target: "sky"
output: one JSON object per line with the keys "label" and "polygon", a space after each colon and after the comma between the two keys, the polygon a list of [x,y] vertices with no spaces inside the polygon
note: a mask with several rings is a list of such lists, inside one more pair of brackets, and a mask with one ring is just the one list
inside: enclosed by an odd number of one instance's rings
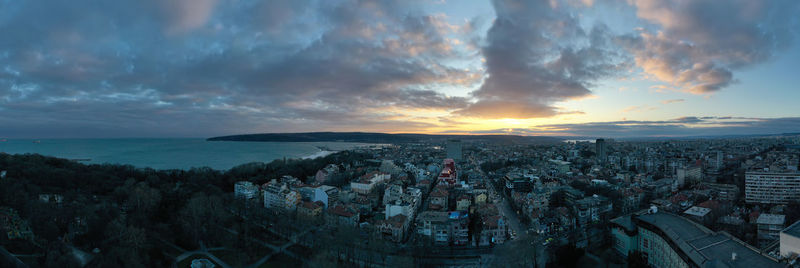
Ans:
{"label": "sky", "polygon": [[672,0],[549,0],[545,1],[487,0],[396,0],[374,1],[342,0],[110,0],[0,0],[0,138],[25,138],[203,137],[248,133],[341,131],[619,137],[766,134],[800,132],[800,0]]}

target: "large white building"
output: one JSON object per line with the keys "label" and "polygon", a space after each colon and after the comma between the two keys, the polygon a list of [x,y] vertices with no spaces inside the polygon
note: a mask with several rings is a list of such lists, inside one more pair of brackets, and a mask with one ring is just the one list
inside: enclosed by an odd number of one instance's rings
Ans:
{"label": "large white building", "polygon": [[798,221],[781,231],[779,236],[780,238],[780,256],[783,258],[795,258],[800,256],[800,221]]}
{"label": "large white building", "polygon": [[747,203],[772,204],[786,204],[793,200],[800,200],[800,173],[796,172],[772,172],[765,170],[763,171],[750,171],[746,172],[745,181],[745,197]]}

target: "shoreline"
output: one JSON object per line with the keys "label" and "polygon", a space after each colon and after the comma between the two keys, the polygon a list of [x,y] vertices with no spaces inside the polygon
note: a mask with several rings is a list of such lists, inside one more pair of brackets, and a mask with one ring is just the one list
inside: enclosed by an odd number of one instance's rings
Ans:
{"label": "shoreline", "polygon": [[301,159],[314,159],[327,156],[333,154],[337,152],[338,151],[323,150],[321,150],[317,152],[306,156],[301,157]]}

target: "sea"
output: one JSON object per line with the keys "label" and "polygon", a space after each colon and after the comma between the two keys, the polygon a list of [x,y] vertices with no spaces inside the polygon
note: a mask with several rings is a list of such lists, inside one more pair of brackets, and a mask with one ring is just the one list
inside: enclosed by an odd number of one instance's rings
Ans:
{"label": "sea", "polygon": [[39,140],[23,139],[14,139],[0,140],[0,152],[15,154],[33,153],[74,160],[86,164],[99,164],[103,163],[122,164],[159,169],[188,169],[196,167],[208,167],[219,170],[226,170],[239,165],[254,162],[270,162],[277,159],[294,159],[322,157],[338,151],[370,146],[371,144],[339,142],[253,142],[209,141],[197,138],[178,138],[176,139],[43,139]]}

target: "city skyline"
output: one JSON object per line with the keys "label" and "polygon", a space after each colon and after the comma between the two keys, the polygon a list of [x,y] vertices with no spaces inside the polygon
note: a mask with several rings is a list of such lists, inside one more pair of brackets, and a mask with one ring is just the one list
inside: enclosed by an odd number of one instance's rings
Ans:
{"label": "city skyline", "polygon": [[156,1],[76,2],[72,1],[0,1],[0,102],[0,138],[199,137],[247,133],[338,131],[450,134],[494,134],[621,137],[660,137],[800,133],[800,115],[795,107],[800,95],[796,70],[800,69],[799,21],[800,3],[793,1],[598,1],[586,0],[548,1],[265,1],[181,0],[168,2]]}

